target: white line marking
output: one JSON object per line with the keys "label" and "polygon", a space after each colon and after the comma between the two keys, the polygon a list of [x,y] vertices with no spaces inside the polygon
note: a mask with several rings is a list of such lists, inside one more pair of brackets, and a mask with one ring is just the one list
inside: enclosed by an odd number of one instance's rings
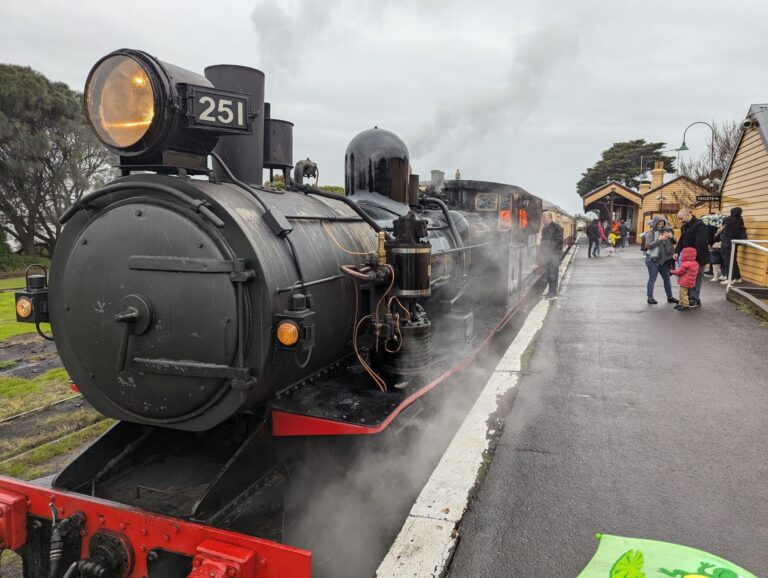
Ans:
{"label": "white line marking", "polygon": [[[396,539],[376,572],[377,578],[440,577],[446,571],[456,545],[457,537],[456,527],[464,514],[480,471],[484,463],[484,454],[488,449],[494,429],[490,418],[498,411],[501,398],[518,384],[522,356],[541,328],[550,306],[550,301],[541,300],[529,314],[524,324],[502,358],[457,432],[448,448],[418,497]],[[573,258],[577,247],[575,243],[561,265],[561,277]]]}

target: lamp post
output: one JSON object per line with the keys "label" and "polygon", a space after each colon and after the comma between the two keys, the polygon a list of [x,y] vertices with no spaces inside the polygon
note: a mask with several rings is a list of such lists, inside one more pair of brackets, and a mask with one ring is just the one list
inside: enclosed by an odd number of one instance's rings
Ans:
{"label": "lamp post", "polygon": [[714,170],[714,145],[715,131],[712,125],[706,122],[702,121],[697,121],[687,126],[684,132],[683,137],[683,141],[681,145],[677,150],[681,151],[685,151],[690,150],[687,146],[685,141],[687,132],[691,127],[698,124],[702,124],[708,126],[711,131],[712,135],[710,146],[710,170]]}
{"label": "lamp post", "polygon": [[[683,135],[683,141],[678,150],[683,151],[690,150],[685,141],[688,129],[695,125],[700,124],[706,125],[711,130],[710,155],[710,172],[708,178],[701,183],[710,190],[710,197],[718,192],[721,184],[720,178],[721,174],[714,166],[714,147],[715,131],[712,125],[703,121],[697,121],[687,126]],[[709,213],[712,213],[712,202],[710,199],[709,204]],[[719,201],[718,208],[721,206]]]}

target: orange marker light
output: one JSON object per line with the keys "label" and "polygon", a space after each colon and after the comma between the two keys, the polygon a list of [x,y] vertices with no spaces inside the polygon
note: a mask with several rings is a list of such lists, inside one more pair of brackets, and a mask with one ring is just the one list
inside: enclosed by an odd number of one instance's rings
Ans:
{"label": "orange marker light", "polygon": [[19,317],[25,319],[31,316],[33,311],[32,303],[29,299],[22,297],[16,303],[16,312]]}
{"label": "orange marker light", "polygon": [[294,346],[298,341],[300,336],[298,327],[294,322],[288,321],[282,321],[277,327],[276,333],[277,339],[283,346]]}

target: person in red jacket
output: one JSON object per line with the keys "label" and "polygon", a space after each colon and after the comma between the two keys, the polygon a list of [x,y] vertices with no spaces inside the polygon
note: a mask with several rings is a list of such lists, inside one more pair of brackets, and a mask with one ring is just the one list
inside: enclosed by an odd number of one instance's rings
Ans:
{"label": "person in red jacket", "polygon": [[691,309],[688,297],[689,290],[695,286],[700,267],[699,263],[696,261],[697,253],[696,249],[692,247],[685,247],[681,253],[681,259],[679,267],[669,272],[679,277],[678,281],[679,285],[679,303],[675,308],[681,310]]}

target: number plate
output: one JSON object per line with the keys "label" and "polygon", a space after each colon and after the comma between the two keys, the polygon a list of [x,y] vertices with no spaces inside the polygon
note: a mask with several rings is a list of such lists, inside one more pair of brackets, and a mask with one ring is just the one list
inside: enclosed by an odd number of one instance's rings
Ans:
{"label": "number plate", "polygon": [[187,115],[190,127],[202,129],[208,129],[220,132],[251,133],[251,124],[249,114],[249,97],[245,94],[226,91],[213,88],[188,85],[186,94],[187,104]]}

